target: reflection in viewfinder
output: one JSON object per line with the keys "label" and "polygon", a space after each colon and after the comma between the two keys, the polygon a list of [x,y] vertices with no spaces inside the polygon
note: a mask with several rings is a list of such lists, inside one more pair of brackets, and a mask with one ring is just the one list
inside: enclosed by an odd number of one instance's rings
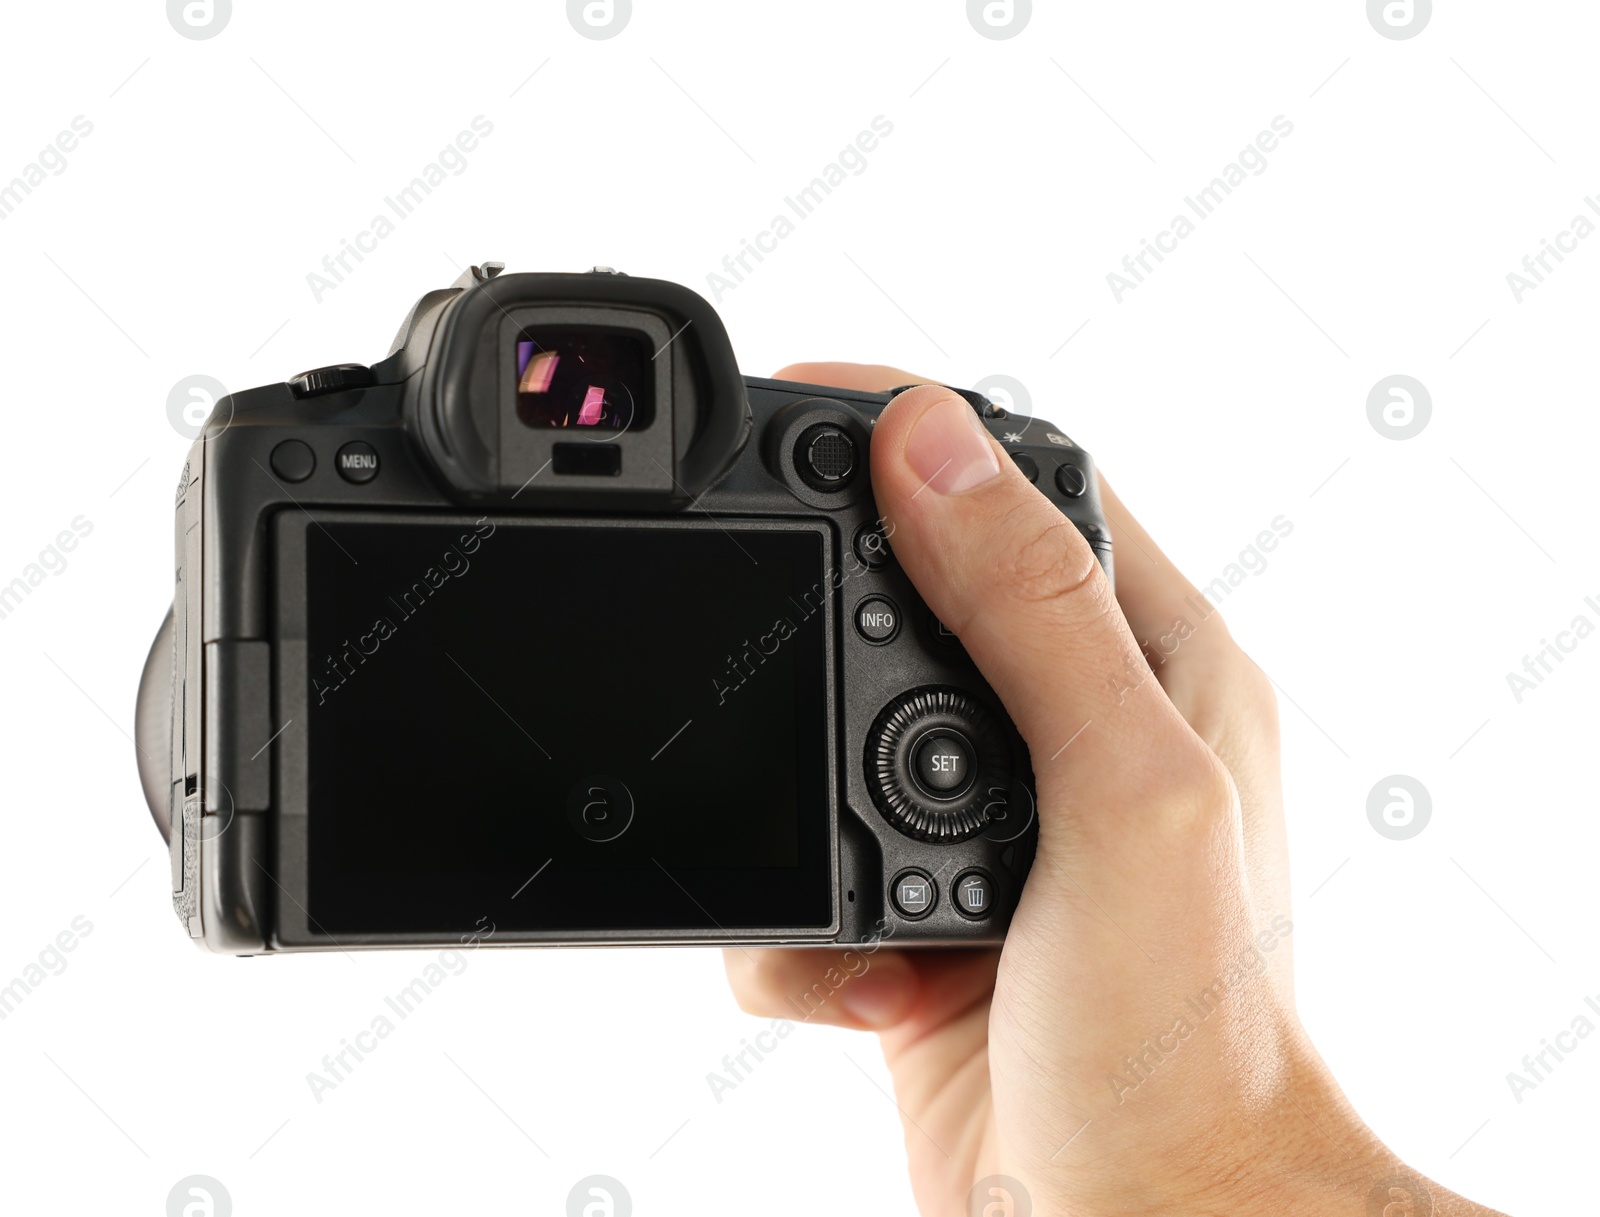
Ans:
{"label": "reflection in viewfinder", "polygon": [[595,426],[601,422],[605,403],[605,390],[598,386],[590,386],[587,391],[576,421],[579,426]]}
{"label": "reflection in viewfinder", "polygon": [[518,387],[518,393],[547,393],[554,376],[559,357],[555,352],[547,351],[534,352],[534,344],[530,342],[518,342],[519,365],[521,372]]}
{"label": "reflection in viewfinder", "polygon": [[524,331],[516,343],[516,412],[523,425],[539,429],[579,427],[597,431],[618,431],[647,426],[653,413],[653,374],[649,346],[641,336],[624,331],[543,327]]}

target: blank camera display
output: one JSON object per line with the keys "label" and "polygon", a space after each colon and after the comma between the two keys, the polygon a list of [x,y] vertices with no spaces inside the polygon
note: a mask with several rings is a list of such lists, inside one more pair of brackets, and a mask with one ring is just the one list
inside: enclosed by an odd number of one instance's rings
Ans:
{"label": "blank camera display", "polygon": [[307,530],[310,914],[327,933],[466,932],[486,917],[504,930],[827,926],[833,918],[828,801],[823,542],[816,531],[756,529],[724,519],[721,527],[490,523],[332,522]]}

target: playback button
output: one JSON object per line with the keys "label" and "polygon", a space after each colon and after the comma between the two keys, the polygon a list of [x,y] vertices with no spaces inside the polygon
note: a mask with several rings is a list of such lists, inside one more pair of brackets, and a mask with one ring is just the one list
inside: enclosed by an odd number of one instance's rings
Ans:
{"label": "playback button", "polygon": [[909,920],[918,920],[926,916],[933,908],[937,899],[937,892],[932,878],[926,872],[916,869],[908,869],[897,875],[891,887],[891,901],[901,916]]}
{"label": "playback button", "polygon": [[872,596],[861,601],[855,612],[855,622],[858,632],[864,641],[874,645],[882,645],[891,641],[897,636],[900,626],[900,614],[895,604],[886,597]]}

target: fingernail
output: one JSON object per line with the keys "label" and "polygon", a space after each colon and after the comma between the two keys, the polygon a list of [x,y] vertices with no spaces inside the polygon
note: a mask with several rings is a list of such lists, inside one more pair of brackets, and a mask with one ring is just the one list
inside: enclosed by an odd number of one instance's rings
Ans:
{"label": "fingernail", "polygon": [[1000,467],[989,439],[972,407],[962,399],[950,395],[927,410],[915,424],[905,446],[905,459],[924,485],[943,495],[953,495],[972,490],[999,475]]}
{"label": "fingernail", "polygon": [[841,991],[840,1002],[846,1013],[868,1028],[883,1028],[898,1022],[903,1015],[908,1001],[908,976],[891,974],[889,969],[864,973],[850,980]]}

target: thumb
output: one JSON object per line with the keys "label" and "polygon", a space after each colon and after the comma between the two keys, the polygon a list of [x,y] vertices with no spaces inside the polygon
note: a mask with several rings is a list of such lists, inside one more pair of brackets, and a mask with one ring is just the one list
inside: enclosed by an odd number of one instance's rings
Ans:
{"label": "thumb", "polygon": [[1070,771],[1075,792],[1086,795],[1085,783],[1113,780],[1125,794],[1141,759],[1167,738],[1193,737],[1153,678],[1090,546],[1071,521],[1021,473],[965,400],[940,386],[922,386],[897,395],[875,424],[871,452],[872,479],[878,508],[891,532],[895,556],[938,618],[953,631],[994,689],[1028,746],[1042,796]]}

